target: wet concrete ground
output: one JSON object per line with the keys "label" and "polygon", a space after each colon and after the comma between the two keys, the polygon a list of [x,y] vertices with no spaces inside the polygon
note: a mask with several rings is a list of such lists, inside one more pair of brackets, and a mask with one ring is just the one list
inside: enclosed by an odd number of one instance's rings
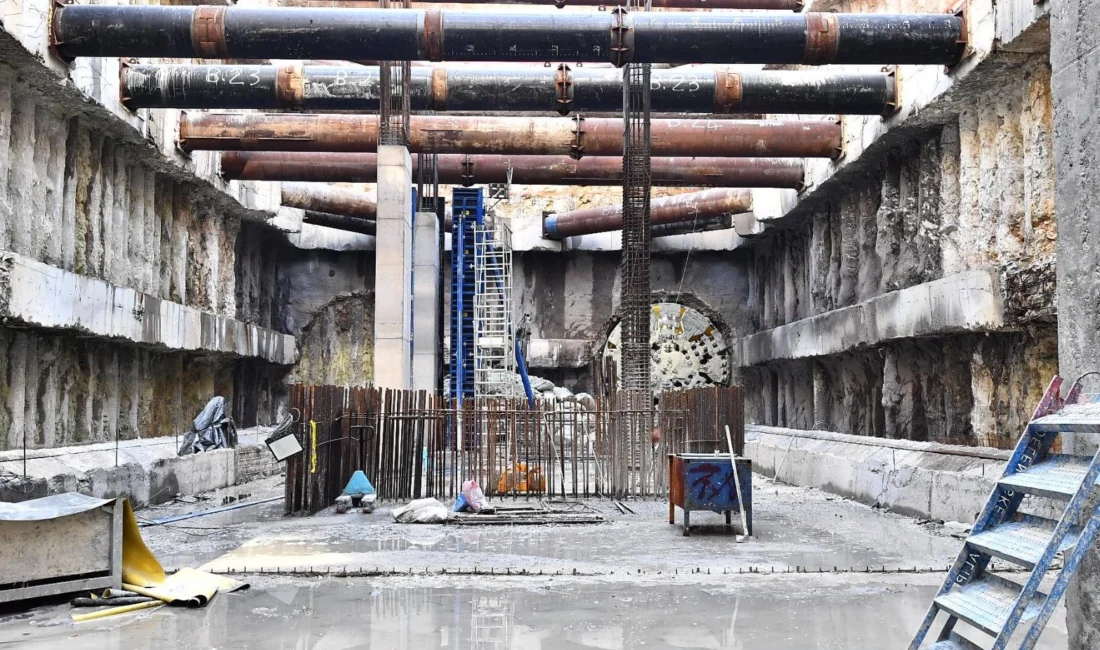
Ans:
{"label": "wet concrete ground", "polygon": [[[637,515],[622,515],[606,501],[586,504],[609,517],[606,525],[584,526],[466,528],[394,524],[384,508],[372,514],[323,515],[312,518],[283,518],[278,502],[143,530],[149,545],[166,566],[199,566],[249,572],[250,592],[219,596],[203,610],[166,609],[73,626],[67,605],[47,605],[0,620],[0,647],[55,648],[292,648],[330,650],[345,648],[607,649],[628,648],[728,648],[738,650],[880,649],[905,648],[961,542],[947,534],[960,529],[927,524],[846,501],[817,491],[773,484],[757,476],[755,538],[737,545],[718,515],[693,515],[693,522],[713,525],[687,539],[667,523],[667,505],[658,501],[630,503]],[[256,570],[339,570],[412,569],[413,575],[349,578],[256,574]],[[1062,606],[1039,645],[1045,650],[1067,648]],[[202,504],[177,504],[138,513],[151,518],[220,504],[220,494]],[[276,479],[237,488],[257,499],[279,491]],[[475,568],[495,575],[445,575]],[[524,570],[545,575],[500,575]],[[896,573],[899,567],[921,573]]]}

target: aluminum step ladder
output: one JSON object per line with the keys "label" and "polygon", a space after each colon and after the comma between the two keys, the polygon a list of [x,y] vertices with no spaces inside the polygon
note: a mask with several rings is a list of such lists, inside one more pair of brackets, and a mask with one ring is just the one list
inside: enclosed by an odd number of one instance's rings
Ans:
{"label": "aluminum step ladder", "polygon": [[[909,650],[984,650],[984,646],[954,629],[959,620],[994,640],[988,650],[1005,650],[1020,624],[1032,623],[1018,649],[1033,649],[1100,527],[1100,507],[1087,509],[1088,498],[1100,476],[1100,452],[1091,457],[1053,453],[1055,441],[1063,434],[1100,433],[1100,403],[1082,400],[1080,378],[1072,386],[1063,401],[1059,396],[1063,378],[1054,377],[992,493],[910,645]],[[1025,497],[1050,499],[1062,509],[1059,521],[1019,511]],[[987,571],[994,557],[1029,571],[1024,585]],[[1040,590],[1041,583],[1059,554],[1064,559],[1048,595]],[[940,611],[948,615],[944,626],[929,646],[923,645]]]}

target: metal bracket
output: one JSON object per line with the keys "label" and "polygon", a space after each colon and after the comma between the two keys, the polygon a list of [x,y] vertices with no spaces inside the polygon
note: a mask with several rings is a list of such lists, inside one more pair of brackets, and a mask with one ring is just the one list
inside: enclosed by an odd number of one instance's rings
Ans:
{"label": "metal bracket", "polygon": [[618,6],[612,10],[611,43],[610,51],[612,64],[619,69],[632,61],[634,38],[632,18],[624,7]]}
{"label": "metal bracket", "polygon": [[575,160],[579,160],[583,157],[584,146],[583,137],[585,132],[583,128],[584,124],[584,116],[578,114],[572,118],[574,126],[572,131],[574,136],[573,142],[570,145],[570,151],[569,156]]}
{"label": "metal bracket", "polygon": [[57,39],[56,32],[56,14],[57,10],[71,3],[65,0],[55,0],[49,4],[48,27],[48,49],[52,55],[68,64],[72,62],[75,58],[61,55],[58,48],[65,43]]}
{"label": "metal bracket", "polygon": [[846,154],[844,144],[846,141],[844,137],[845,127],[845,116],[841,116],[835,121],[840,126],[841,132],[840,145],[834,148],[833,153],[830,157],[832,161],[837,161],[843,159]]}
{"label": "metal bracket", "polygon": [[124,109],[136,115],[135,111],[126,104],[131,99],[126,93],[126,86],[124,80],[126,69],[138,61],[136,59],[128,58],[119,58],[119,103]]}
{"label": "metal bracket", "polygon": [[901,107],[901,73],[898,66],[889,66],[882,69],[887,78],[889,96],[884,106],[883,117],[888,117],[898,112]]}
{"label": "metal bracket", "polygon": [[462,185],[465,187],[471,187],[474,183],[474,163],[471,154],[466,154],[461,163],[462,171]]}
{"label": "metal bracket", "polygon": [[958,54],[957,58],[955,62],[945,67],[945,72],[949,72],[970,54],[970,39],[969,0],[960,0],[950,8],[948,12],[960,19],[960,35],[956,43]]}
{"label": "metal bracket", "polygon": [[567,115],[571,112],[575,91],[570,68],[565,64],[559,65],[555,74],[555,79],[557,111],[562,115]]}

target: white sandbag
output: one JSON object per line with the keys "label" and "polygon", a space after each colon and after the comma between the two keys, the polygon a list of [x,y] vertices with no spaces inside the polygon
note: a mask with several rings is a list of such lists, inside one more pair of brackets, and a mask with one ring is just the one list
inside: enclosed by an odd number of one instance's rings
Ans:
{"label": "white sandbag", "polygon": [[399,523],[442,523],[446,521],[448,516],[448,509],[444,504],[433,498],[416,499],[405,506],[394,509],[392,513],[394,520]]}

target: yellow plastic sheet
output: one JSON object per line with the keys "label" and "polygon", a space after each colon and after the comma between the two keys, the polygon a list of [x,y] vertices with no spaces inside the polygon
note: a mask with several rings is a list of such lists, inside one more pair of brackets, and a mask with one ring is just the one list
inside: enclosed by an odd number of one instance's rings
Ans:
{"label": "yellow plastic sheet", "polygon": [[[129,501],[124,499],[122,565],[122,575],[123,589],[158,599],[164,603],[180,606],[203,607],[219,592],[229,592],[248,588],[247,584],[226,577],[188,568],[181,569],[172,575],[166,575],[162,566],[145,544]],[[95,619],[136,610],[144,607],[125,606],[88,614],[74,616],[74,621]]]}

